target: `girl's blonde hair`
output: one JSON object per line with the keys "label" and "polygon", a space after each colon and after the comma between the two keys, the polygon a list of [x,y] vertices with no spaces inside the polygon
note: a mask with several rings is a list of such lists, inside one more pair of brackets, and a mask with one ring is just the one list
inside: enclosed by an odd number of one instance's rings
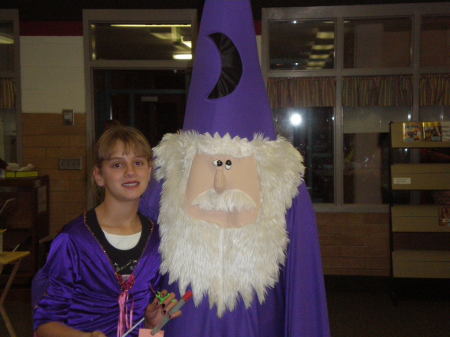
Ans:
{"label": "girl's blonde hair", "polygon": [[137,129],[129,126],[115,125],[104,131],[104,132],[98,140],[95,147],[95,160],[94,165],[101,169],[103,161],[110,159],[115,146],[118,141],[122,142],[126,153],[133,151],[136,155],[144,156],[151,165],[152,157],[152,150],[150,145],[145,136]]}

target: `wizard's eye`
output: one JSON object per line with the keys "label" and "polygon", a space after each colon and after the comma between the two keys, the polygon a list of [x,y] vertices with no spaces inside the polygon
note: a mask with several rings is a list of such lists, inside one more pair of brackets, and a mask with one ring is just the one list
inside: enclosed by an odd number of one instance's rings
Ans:
{"label": "wizard's eye", "polygon": [[217,167],[221,167],[223,164],[224,163],[220,160],[215,160],[214,162],[213,160],[213,165]]}
{"label": "wizard's eye", "polygon": [[229,160],[226,160],[225,164],[225,168],[228,170],[230,170],[232,165],[232,161],[228,159]]}

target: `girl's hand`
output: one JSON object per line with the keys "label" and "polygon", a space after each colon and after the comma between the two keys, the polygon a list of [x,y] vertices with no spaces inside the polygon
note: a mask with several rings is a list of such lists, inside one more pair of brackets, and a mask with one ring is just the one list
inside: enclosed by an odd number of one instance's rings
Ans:
{"label": "girl's hand", "polygon": [[[162,297],[166,297],[161,304],[159,299],[155,297],[152,303],[148,305],[145,314],[146,319],[145,320],[145,327],[151,329],[155,327],[161,322],[163,318],[177,303],[174,293],[170,293],[167,297],[167,289],[161,292]],[[172,319],[181,316],[181,311],[178,311],[172,315],[170,315],[170,319]]]}

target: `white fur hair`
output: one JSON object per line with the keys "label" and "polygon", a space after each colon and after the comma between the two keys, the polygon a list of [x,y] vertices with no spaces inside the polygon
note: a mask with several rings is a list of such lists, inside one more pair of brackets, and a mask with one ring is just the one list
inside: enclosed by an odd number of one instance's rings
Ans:
{"label": "white fur hair", "polygon": [[[239,297],[243,299],[246,306],[251,306],[255,292],[260,303],[264,301],[267,289],[274,286],[278,280],[280,266],[284,264],[288,239],[286,231],[285,212],[289,209],[303,179],[304,168],[301,155],[288,141],[279,136],[276,140],[265,139],[262,135],[257,135],[250,141],[245,138],[205,134],[189,131],[165,135],[160,144],[155,148],[156,179],[164,179],[159,219],[161,238],[160,250],[162,257],[161,273],[169,273],[169,282],[178,281],[180,293],[184,293],[187,287],[191,286],[194,296],[194,302],[198,305],[204,296],[208,296],[211,308],[216,305],[219,318],[226,309],[232,311]],[[193,159],[196,154],[225,154],[235,157],[243,157],[252,156],[256,159],[261,189],[261,207],[255,223],[238,228],[224,228],[208,222],[190,217],[183,209],[186,188]]]}

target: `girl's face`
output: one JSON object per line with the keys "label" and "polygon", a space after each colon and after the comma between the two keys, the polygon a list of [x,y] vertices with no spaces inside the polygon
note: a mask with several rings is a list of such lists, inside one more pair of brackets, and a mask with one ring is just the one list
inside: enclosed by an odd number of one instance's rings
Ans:
{"label": "girl's face", "polygon": [[119,201],[138,201],[140,197],[145,191],[150,180],[152,170],[147,158],[139,154],[134,153],[134,150],[127,153],[123,143],[118,141],[115,145],[110,158],[103,161],[101,168],[95,167],[93,172],[94,178],[98,186],[105,188],[105,201],[111,198]]}

